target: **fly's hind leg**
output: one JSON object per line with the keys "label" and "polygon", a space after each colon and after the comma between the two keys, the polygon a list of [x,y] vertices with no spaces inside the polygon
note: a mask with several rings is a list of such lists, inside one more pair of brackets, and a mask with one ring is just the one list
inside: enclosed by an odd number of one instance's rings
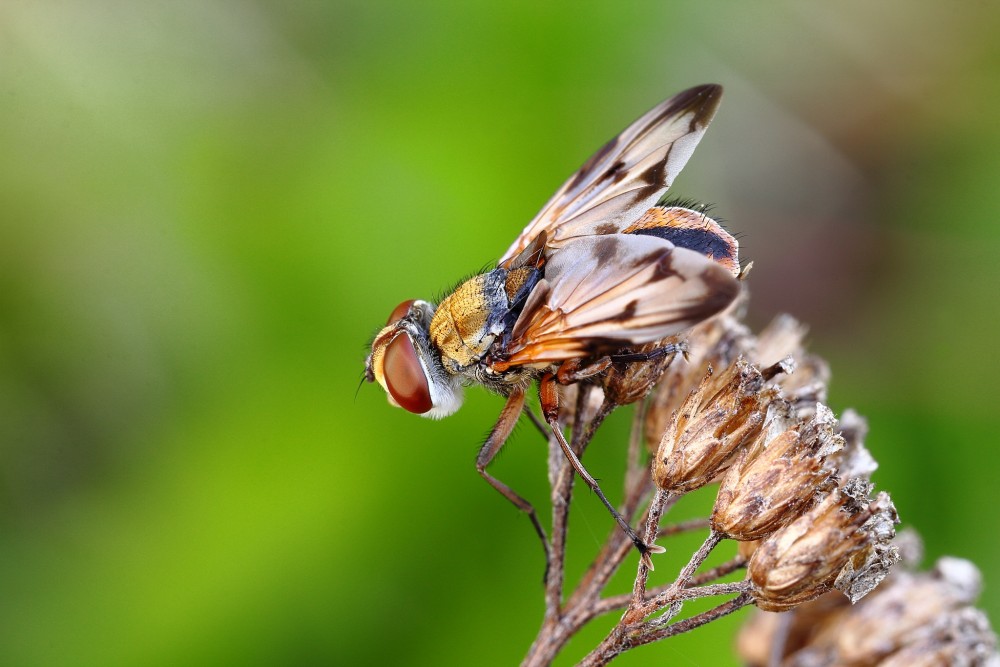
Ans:
{"label": "fly's hind leg", "polygon": [[548,373],[541,379],[539,388],[541,405],[544,416],[568,460],[576,471],[603,503],[640,553],[641,560],[650,570],[654,569],[650,554],[665,552],[665,548],[652,544],[646,544],[606,497],[596,480],[586,469],[566,440],[558,423],[558,400],[556,375]]}
{"label": "fly's hind leg", "polygon": [[667,356],[672,356],[680,353],[686,357],[688,349],[687,343],[682,341],[678,343],[669,343],[651,350],[636,352],[621,352],[601,357],[585,366],[577,359],[567,360],[560,365],[556,372],[556,378],[559,384],[567,385],[591,378],[605,371],[614,364],[629,363],[652,361]]}
{"label": "fly's hind leg", "polygon": [[559,384],[566,385],[575,383],[595,376],[607,370],[612,365],[612,358],[605,356],[585,366],[577,359],[567,360],[560,365],[556,372],[556,378]]}
{"label": "fly's hind leg", "polygon": [[688,349],[688,345],[686,341],[682,341],[677,343],[670,343],[653,349],[648,351],[627,353],[629,352],[612,354],[608,359],[613,363],[623,363],[651,361],[666,356],[671,355],[682,354],[687,360]]}
{"label": "fly's hind leg", "polygon": [[480,475],[493,487],[519,509],[528,515],[542,543],[546,556],[546,565],[550,558],[548,538],[533,506],[508,486],[488,473],[486,469],[503,446],[516,424],[524,405],[525,395],[524,390],[515,390],[509,397],[495,425],[478,453],[476,467]]}

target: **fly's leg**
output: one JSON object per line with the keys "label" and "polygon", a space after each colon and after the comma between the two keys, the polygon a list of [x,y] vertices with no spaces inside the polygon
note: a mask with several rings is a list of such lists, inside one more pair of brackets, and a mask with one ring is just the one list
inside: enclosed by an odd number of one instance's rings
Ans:
{"label": "fly's leg", "polygon": [[643,563],[652,571],[653,565],[650,555],[656,553],[663,553],[665,549],[654,544],[646,544],[616,509],[608,500],[596,481],[585,468],[566,440],[558,423],[558,400],[556,375],[548,373],[541,379],[539,388],[542,411],[553,433],[570,463],[576,471],[603,503],[638,550]]}
{"label": "fly's leg", "polygon": [[651,361],[666,356],[671,355],[682,354],[687,360],[688,346],[686,340],[679,343],[670,343],[646,352],[622,353],[610,355],[610,362],[615,363],[625,363]]}
{"label": "fly's leg", "polygon": [[671,356],[680,353],[686,357],[688,349],[686,341],[678,343],[670,343],[648,351],[636,352],[621,352],[602,357],[585,366],[577,359],[568,360],[562,363],[556,372],[556,378],[560,384],[567,385],[593,377],[605,371],[614,364],[652,361],[667,356]]}
{"label": "fly's leg", "polygon": [[546,556],[546,565],[550,557],[548,540],[544,529],[540,522],[533,506],[509,487],[488,473],[486,469],[505,443],[517,422],[525,402],[525,394],[523,390],[515,390],[508,399],[495,425],[478,453],[476,467],[480,475],[493,487],[519,509],[528,515],[542,543]]}
{"label": "fly's leg", "polygon": [[556,378],[559,384],[566,385],[575,383],[590,378],[603,372],[611,366],[612,362],[611,357],[605,356],[590,364],[584,367],[578,359],[574,359],[568,360],[562,363],[556,372]]}
{"label": "fly's leg", "polygon": [[525,408],[524,412],[546,442],[548,442],[549,436],[547,425],[541,418],[536,415],[534,411],[529,408]]}

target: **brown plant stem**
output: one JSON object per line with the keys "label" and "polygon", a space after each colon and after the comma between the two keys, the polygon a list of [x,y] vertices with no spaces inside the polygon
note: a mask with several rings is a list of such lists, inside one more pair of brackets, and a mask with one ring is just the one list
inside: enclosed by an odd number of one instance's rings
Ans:
{"label": "brown plant stem", "polygon": [[[672,496],[669,492],[658,489],[655,493],[647,514],[646,527],[642,539],[648,544],[652,544],[657,536],[659,523],[668,502]],[[632,599],[632,606],[640,605],[644,600],[650,568],[640,558],[637,574],[633,588]]]}
{"label": "brown plant stem", "polygon": [[630,648],[653,642],[671,636],[684,633],[732,613],[752,603],[752,599],[749,593],[744,592],[737,597],[707,611],[666,626],[647,630],[640,635],[631,643]]}
{"label": "brown plant stem", "polygon": [[[565,550],[570,503],[575,476],[573,468],[563,453],[555,435],[547,431],[550,452],[549,460],[552,512],[552,526],[549,555],[546,566],[545,589],[545,609],[542,626],[522,665],[548,665],[579,627],[571,628],[567,626],[562,602],[565,573]],[[578,457],[582,455],[597,429],[611,409],[606,406],[590,421],[584,420],[585,408],[591,389],[590,385],[580,385],[571,428],[572,433],[570,447]]]}
{"label": "brown plant stem", "polygon": [[[575,473],[554,437],[550,436],[550,474],[553,520],[550,541],[551,551],[545,588],[545,612],[541,628],[522,663],[522,667],[542,667],[550,664],[573,636],[590,621],[603,614],[625,608],[622,618],[594,654],[592,660],[609,660],[623,650],[654,640],[645,638],[659,632],[677,633],[712,620],[710,611],[669,625],[685,601],[715,595],[744,593],[746,585],[744,581],[719,584],[710,583],[744,566],[746,560],[737,557],[699,575],[695,574],[723,537],[712,531],[672,583],[647,590],[649,569],[639,560],[631,593],[601,599],[604,589],[634,548],[626,534],[617,527],[611,530],[601,549],[567,599],[563,601],[565,580],[565,551],[570,502]],[[642,410],[636,410],[630,436],[624,495],[620,511],[629,524],[642,526],[641,534],[647,543],[658,538],[706,528],[707,519],[695,519],[660,528],[661,517],[679,500],[679,495],[654,488],[648,463],[643,462]],[[569,445],[579,457],[586,448],[597,427],[613,406],[604,406],[590,422],[583,418],[587,397],[585,388],[578,396]],[[727,602],[711,611],[722,616],[729,607]],[[645,620],[657,611],[666,611],[657,618]]]}
{"label": "brown plant stem", "polygon": [[657,538],[667,537],[687,532],[704,529],[709,527],[709,518],[697,518],[691,520],[680,522],[676,524],[661,527],[658,532]]}
{"label": "brown plant stem", "polygon": [[743,593],[737,597],[705,612],[663,627],[654,627],[647,623],[640,623],[619,633],[613,632],[594,650],[579,663],[579,667],[599,667],[605,665],[624,651],[668,637],[686,632],[730,614],[751,603],[749,594]]}
{"label": "brown plant stem", "polygon": [[685,588],[697,569],[706,559],[724,537],[713,530],[700,547],[691,557],[686,566],[681,570],[673,584],[664,591],[648,599],[634,604],[636,608],[635,614],[639,614],[643,617],[678,600],[676,596],[681,589]]}
{"label": "brown plant stem", "polygon": [[[746,562],[742,559],[734,559],[731,563],[739,562],[739,565],[720,574],[710,577],[718,568],[708,571],[702,575],[695,576],[691,580],[692,587],[683,589],[677,592],[677,597],[671,597],[670,601],[713,595],[718,595],[742,591],[745,584],[741,581],[715,585],[715,589],[703,583],[720,577],[742,567]],[[632,594],[628,593],[601,599],[593,608],[593,618],[619,609],[623,609],[632,601]],[[676,587],[671,583],[648,590],[646,595],[647,599],[664,594]],[[686,597],[689,591],[706,591],[702,594]]]}
{"label": "brown plant stem", "polygon": [[717,566],[692,577],[689,583],[695,586],[699,586],[728,575],[737,570],[746,566],[747,559],[741,556],[737,556]]}
{"label": "brown plant stem", "polygon": [[[623,531],[615,527],[567,603],[562,603],[565,568],[565,543],[570,500],[575,474],[555,440],[550,435],[550,475],[553,522],[550,542],[552,555],[548,562],[545,590],[545,611],[542,626],[522,664],[526,666],[548,665],[576,632],[597,615],[594,610],[602,590],[634,547]],[[642,412],[636,410],[629,447],[630,465],[638,468],[641,473],[627,471],[625,495],[621,513],[631,523],[653,485],[648,466],[640,462],[642,442]],[[580,419],[587,398],[583,389],[578,397],[570,445],[578,456],[582,454],[599,424],[614,406],[605,405],[590,423],[582,424]],[[646,521],[647,510],[642,513],[641,521]]]}

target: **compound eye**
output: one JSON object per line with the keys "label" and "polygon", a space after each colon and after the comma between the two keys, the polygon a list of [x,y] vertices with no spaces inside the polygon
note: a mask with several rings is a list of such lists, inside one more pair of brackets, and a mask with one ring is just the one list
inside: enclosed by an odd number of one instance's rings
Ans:
{"label": "compound eye", "polygon": [[[388,346],[385,353],[383,371],[387,389],[395,401],[403,408],[413,413],[424,414],[433,408],[428,382],[409,335],[401,332]],[[394,315],[404,305],[409,306],[407,301],[394,311]]]}
{"label": "compound eye", "polygon": [[403,318],[408,313],[410,306],[416,301],[412,299],[401,303],[392,311],[385,325],[391,324]]}

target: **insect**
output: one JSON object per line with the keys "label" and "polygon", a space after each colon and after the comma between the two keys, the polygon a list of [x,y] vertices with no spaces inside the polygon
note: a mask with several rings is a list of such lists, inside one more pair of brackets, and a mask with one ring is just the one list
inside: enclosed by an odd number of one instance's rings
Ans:
{"label": "insect", "polygon": [[567,180],[500,258],[496,268],[463,282],[437,305],[421,300],[404,301],[393,310],[385,327],[374,338],[364,377],[384,387],[390,403],[426,417],[443,418],[461,407],[464,386],[478,384],[507,398],[500,416],[479,452],[475,466],[486,481],[529,516],[547,551],[546,535],[531,504],[487,471],[524,409],[527,391],[537,382],[543,417],[574,468],[605,504],[641,554],[643,561],[652,568],[651,555],[664,549],[644,542],[618,513],[569,446],[559,424],[559,386],[597,382],[612,365],[634,363],[671,349],[651,344],[680,333],[727,308],[739,293],[737,241],[704,213],[669,203],[661,198],[693,152],[718,107],[723,89],[717,85],[704,85],[681,92],[650,110],[597,152]]}

